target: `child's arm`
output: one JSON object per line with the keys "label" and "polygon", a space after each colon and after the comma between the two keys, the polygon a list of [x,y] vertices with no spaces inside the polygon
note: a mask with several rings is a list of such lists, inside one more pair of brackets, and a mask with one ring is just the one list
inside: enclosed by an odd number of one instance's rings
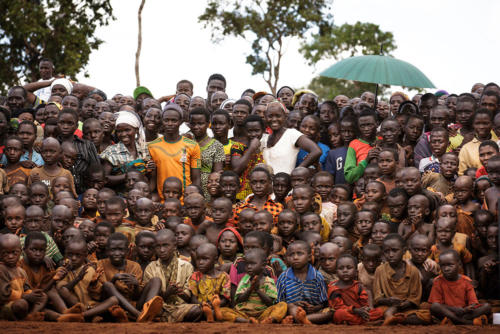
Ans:
{"label": "child's arm", "polygon": [[256,290],[257,285],[257,281],[258,277],[256,276],[251,279],[251,284],[249,288],[242,293],[236,296],[235,301],[236,304],[243,303],[241,302],[246,302],[249,298],[251,294],[254,290]]}

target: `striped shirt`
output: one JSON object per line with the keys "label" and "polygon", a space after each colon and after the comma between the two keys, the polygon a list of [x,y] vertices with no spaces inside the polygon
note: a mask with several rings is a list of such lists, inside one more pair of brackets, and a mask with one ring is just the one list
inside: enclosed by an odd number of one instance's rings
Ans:
{"label": "striped shirt", "polygon": [[308,271],[305,282],[300,280],[294,275],[293,268],[289,268],[279,276],[277,283],[278,297],[278,302],[296,303],[297,302],[304,301],[310,304],[315,305],[323,304],[328,300],[326,286],[324,278],[322,274],[309,264],[308,267]]}

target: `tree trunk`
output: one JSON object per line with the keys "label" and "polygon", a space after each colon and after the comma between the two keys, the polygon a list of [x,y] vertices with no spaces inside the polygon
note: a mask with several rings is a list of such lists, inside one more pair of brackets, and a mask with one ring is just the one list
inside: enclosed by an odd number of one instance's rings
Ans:
{"label": "tree trunk", "polygon": [[141,3],[138,12],[138,42],[137,49],[135,57],[135,68],[136,82],[136,86],[140,86],[139,64],[139,60],[141,51],[142,43],[142,12],[145,2],[145,0],[141,0]]}

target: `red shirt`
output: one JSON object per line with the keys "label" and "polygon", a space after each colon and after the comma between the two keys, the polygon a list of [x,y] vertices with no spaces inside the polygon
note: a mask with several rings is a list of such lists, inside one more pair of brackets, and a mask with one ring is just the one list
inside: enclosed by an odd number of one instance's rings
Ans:
{"label": "red shirt", "polygon": [[436,303],[443,304],[448,306],[464,308],[465,307],[474,304],[479,304],[470,278],[464,275],[460,275],[457,281],[449,281],[444,278],[443,275],[439,275],[434,281],[429,299],[429,303]]}

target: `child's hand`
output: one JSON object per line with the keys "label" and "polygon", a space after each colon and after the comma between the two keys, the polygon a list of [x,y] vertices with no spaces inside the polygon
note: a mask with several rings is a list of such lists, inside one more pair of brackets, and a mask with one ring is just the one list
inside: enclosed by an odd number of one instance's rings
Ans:
{"label": "child's hand", "polygon": [[363,319],[366,321],[368,321],[370,317],[369,312],[367,309],[363,308],[354,308],[353,311],[353,313],[358,315]]}
{"label": "child's hand", "polygon": [[155,160],[151,160],[147,161],[145,168],[146,168],[146,173],[150,173],[156,170],[156,165],[154,161]]}
{"label": "child's hand", "polygon": [[172,284],[172,283],[168,285],[164,294],[166,298],[177,293],[177,288],[176,284]]}
{"label": "child's hand", "polygon": [[494,260],[490,260],[484,263],[484,268],[487,273],[491,273],[495,268],[497,266],[498,262]]}
{"label": "child's hand", "polygon": [[423,267],[425,271],[433,273],[438,273],[439,271],[439,266],[436,262],[431,259],[426,259],[423,264]]}
{"label": "child's hand", "polygon": [[90,241],[87,245],[88,253],[91,254],[97,249],[97,243],[94,241]]}
{"label": "child's hand", "polygon": [[77,276],[76,279],[81,280],[82,280],[85,275],[87,272],[90,265],[91,264],[85,264],[80,271]]}
{"label": "child's hand", "polygon": [[396,297],[390,297],[388,298],[387,298],[389,302],[391,305],[392,306],[399,306],[403,301],[400,299]]}
{"label": "child's hand", "polygon": [[[32,161],[30,160],[26,160],[24,161],[20,161],[20,165],[25,168],[32,169],[38,166]],[[35,176],[39,179],[34,182],[39,181],[40,177],[38,174],[36,174],[32,176]],[[34,180],[34,178],[31,179]]]}
{"label": "child's hand", "polygon": [[159,221],[154,227],[155,227],[155,231],[158,231],[166,228],[164,223],[163,219]]}
{"label": "child's hand", "polygon": [[134,275],[126,273],[123,273],[121,277],[120,276],[120,280],[126,284],[126,285],[137,286],[139,285],[139,283],[137,279]]}
{"label": "child's hand", "polygon": [[58,268],[57,267],[55,275],[53,276],[53,280],[56,281],[62,280],[68,273],[68,271],[66,267],[62,266]]}
{"label": "child's hand", "polygon": [[250,288],[251,290],[255,290],[258,286],[259,276],[255,276],[251,279],[251,283]]}

